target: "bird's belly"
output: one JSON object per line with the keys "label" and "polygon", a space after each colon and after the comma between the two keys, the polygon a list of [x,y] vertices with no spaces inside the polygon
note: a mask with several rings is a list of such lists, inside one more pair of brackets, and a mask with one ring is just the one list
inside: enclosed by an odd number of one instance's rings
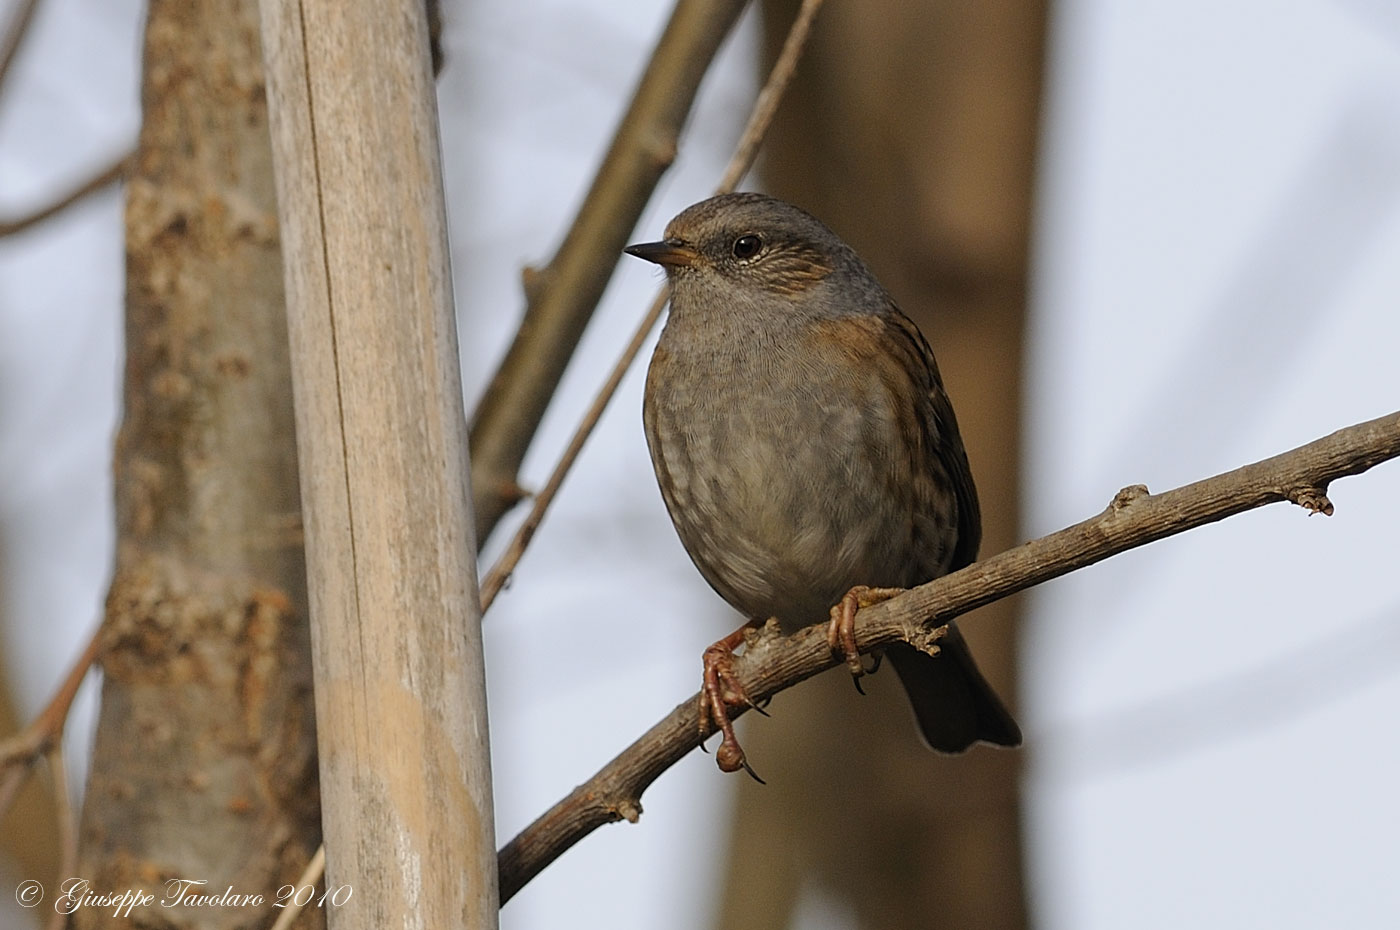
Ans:
{"label": "bird's belly", "polygon": [[[911,515],[900,507],[876,461],[859,444],[858,412],[827,409],[807,412],[736,403],[721,402],[687,410],[686,421],[654,432],[652,453],[659,470],[664,470],[663,494],[683,544],[706,579],[734,607],[753,619],[776,616],[789,631],[824,619],[830,606],[853,584],[903,585],[911,541]],[[793,431],[791,423],[822,422],[826,428],[814,434]]]}

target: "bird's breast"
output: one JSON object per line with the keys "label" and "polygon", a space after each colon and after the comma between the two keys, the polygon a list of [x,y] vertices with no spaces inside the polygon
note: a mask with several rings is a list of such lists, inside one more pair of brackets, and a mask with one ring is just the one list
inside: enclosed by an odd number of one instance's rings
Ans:
{"label": "bird's breast", "polygon": [[703,355],[673,345],[663,336],[648,373],[644,415],[648,444],[665,502],[685,548],[705,578],[730,604],[750,618],[778,617],[789,630],[818,621],[850,585],[907,585],[914,507],[893,485],[889,456],[868,441],[886,425],[893,429],[895,414],[875,389],[850,382],[851,373],[807,364],[786,354],[783,344],[769,345],[761,351]]}

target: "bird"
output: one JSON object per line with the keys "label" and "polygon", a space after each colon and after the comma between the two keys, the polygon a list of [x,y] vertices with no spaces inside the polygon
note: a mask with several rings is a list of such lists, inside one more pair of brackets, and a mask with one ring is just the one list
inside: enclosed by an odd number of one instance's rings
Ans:
{"label": "bird", "polygon": [[[708,585],[750,622],[705,650],[700,718],[725,736],[715,757],[723,771],[752,771],[729,722],[728,707],[751,703],[733,673],[734,652],[747,630],[775,617],[785,634],[826,621],[830,646],[856,676],[864,672],[853,636],[857,610],[974,562],[981,538],[979,503],[962,439],[930,345],[853,249],[818,219],[799,207],[763,194],[743,191],[716,196],[687,207],[667,224],[662,240],[629,245],[624,252],[662,267],[669,287],[669,313],[648,366],[643,403],[643,429],[661,494],[683,546]],[[979,741],[1011,748],[1022,741],[1015,719],[981,673],[955,624],[950,623],[932,653],[898,642],[882,652],[904,685],[925,743],[943,753],[959,753]]]}

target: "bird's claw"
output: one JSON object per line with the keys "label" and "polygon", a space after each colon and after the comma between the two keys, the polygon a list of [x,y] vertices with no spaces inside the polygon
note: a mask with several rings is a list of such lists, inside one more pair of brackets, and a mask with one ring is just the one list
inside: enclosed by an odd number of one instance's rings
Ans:
{"label": "bird's claw", "polygon": [[844,657],[845,664],[859,693],[865,694],[859,680],[863,675],[875,673],[880,664],[880,657],[876,654],[870,668],[866,669],[855,641],[854,620],[859,610],[882,602],[904,592],[901,588],[875,588],[863,585],[858,585],[850,589],[830,611],[830,623],[827,633],[828,645],[832,653]]}
{"label": "bird's claw", "polygon": [[742,641],[746,627],[707,648],[703,655],[703,679],[698,720],[703,749],[703,739],[711,730],[718,730],[724,735],[716,754],[716,763],[723,772],[735,772],[742,769],[761,784],[767,784],[756,773],[748,762],[735,734],[728,712],[731,706],[746,706],[765,716],[769,716],[766,710],[750,698],[733,670],[734,647]]}

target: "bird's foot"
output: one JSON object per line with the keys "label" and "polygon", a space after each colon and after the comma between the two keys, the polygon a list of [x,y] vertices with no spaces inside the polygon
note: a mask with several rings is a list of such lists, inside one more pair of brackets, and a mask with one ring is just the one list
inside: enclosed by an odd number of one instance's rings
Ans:
{"label": "bird's foot", "polygon": [[843,657],[858,692],[865,694],[859,682],[861,677],[878,669],[880,656],[875,657],[873,666],[867,671],[855,642],[854,622],[857,612],[861,609],[875,605],[903,593],[905,589],[897,588],[876,588],[858,584],[849,590],[838,604],[830,609],[830,624],[827,632],[828,644],[833,654]]}
{"label": "bird's foot", "polygon": [[699,724],[702,740],[710,727],[723,733],[721,745],[716,752],[716,762],[721,770],[727,772],[745,771],[759,783],[764,783],[748,762],[735,734],[729,715],[729,707],[748,707],[766,715],[765,711],[749,697],[734,671],[734,649],[745,641],[747,630],[760,626],[762,621],[752,621],[706,649],[703,655],[703,684],[700,696]]}

